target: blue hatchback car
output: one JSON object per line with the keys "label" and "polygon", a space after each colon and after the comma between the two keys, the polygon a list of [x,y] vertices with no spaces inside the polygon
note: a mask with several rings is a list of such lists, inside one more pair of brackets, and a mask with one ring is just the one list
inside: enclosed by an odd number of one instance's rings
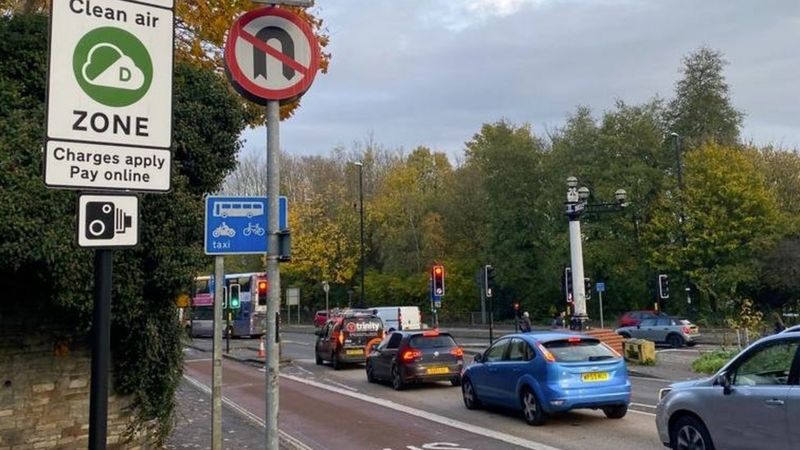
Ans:
{"label": "blue hatchback car", "polygon": [[476,409],[485,404],[521,410],[527,423],[531,425],[542,425],[550,414],[581,408],[602,409],[608,418],[619,419],[626,415],[630,399],[631,386],[628,376],[624,359],[615,351],[597,339],[583,334],[564,332],[544,332],[507,335],[499,339],[481,354],[475,355],[475,362],[464,369],[462,376],[462,391],[464,404],[469,409]]}

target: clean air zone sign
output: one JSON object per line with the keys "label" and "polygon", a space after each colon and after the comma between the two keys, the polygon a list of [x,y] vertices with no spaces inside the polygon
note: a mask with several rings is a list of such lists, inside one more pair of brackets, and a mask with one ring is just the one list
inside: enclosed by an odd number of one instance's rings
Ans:
{"label": "clean air zone sign", "polygon": [[50,187],[85,189],[144,191],[166,191],[170,190],[172,122],[172,91],[174,20],[174,0],[52,0],[51,6],[50,43],[47,110],[47,139],[45,151],[45,184]]}
{"label": "clean air zone sign", "polygon": [[290,101],[304,93],[312,84],[320,63],[320,51],[318,42],[309,24],[300,17],[288,10],[274,7],[267,7],[253,10],[239,17],[230,29],[225,48],[224,60],[227,74],[234,87],[244,96],[251,100],[261,104],[271,100]]}

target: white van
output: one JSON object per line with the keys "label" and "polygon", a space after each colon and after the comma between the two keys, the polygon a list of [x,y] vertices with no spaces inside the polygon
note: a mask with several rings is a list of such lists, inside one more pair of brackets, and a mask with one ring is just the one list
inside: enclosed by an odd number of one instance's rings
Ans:
{"label": "white van", "polygon": [[417,330],[422,329],[422,316],[418,306],[384,306],[382,307],[373,307],[369,309],[372,313],[380,318],[383,322],[385,332],[397,330]]}

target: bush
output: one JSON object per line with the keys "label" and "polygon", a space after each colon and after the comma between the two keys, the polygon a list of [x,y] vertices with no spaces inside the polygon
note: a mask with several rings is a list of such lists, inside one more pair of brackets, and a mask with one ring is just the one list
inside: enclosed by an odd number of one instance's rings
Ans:
{"label": "bush", "polygon": [[724,365],[739,352],[736,350],[731,350],[722,349],[709,352],[703,354],[691,364],[693,371],[700,373],[711,374],[715,373],[721,369]]}

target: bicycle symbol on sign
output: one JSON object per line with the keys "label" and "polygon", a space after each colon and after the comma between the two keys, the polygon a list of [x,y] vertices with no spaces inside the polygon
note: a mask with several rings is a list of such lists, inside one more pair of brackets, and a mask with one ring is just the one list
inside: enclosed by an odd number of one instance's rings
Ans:
{"label": "bicycle symbol on sign", "polygon": [[248,227],[244,228],[242,232],[244,236],[249,236],[254,233],[256,236],[263,236],[265,233],[265,229],[261,227],[258,223],[252,223],[248,222]]}

